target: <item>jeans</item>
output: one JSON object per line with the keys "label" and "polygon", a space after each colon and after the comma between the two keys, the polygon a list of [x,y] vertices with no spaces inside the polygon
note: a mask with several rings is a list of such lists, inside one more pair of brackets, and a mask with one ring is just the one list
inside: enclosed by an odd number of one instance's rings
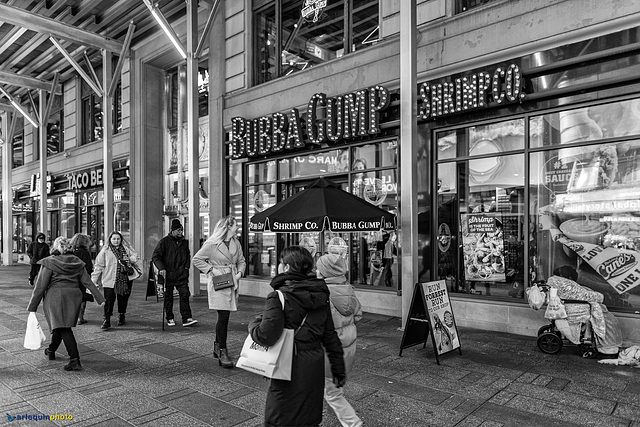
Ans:
{"label": "jeans", "polygon": [[226,310],[217,310],[217,315],[216,332],[215,341],[219,343],[221,349],[227,349],[227,336],[228,326],[230,315],[230,311]]}
{"label": "jeans", "polygon": [[337,388],[333,383],[332,379],[325,377],[324,399],[334,411],[338,419],[343,427],[358,427],[362,426],[362,422],[351,405],[349,403],[344,396],[343,388]]}
{"label": "jeans", "polygon": [[49,351],[55,352],[58,348],[63,340],[70,359],[79,359],[79,353],[76,340],[73,333],[71,328],[55,328],[52,332],[51,342],[49,346]]}
{"label": "jeans", "polygon": [[173,293],[174,287],[178,290],[179,296],[180,312],[183,322],[185,322],[192,317],[189,300],[190,294],[188,284],[179,284],[175,285],[171,284],[165,284],[164,302],[165,314],[167,320],[170,320],[174,318],[173,309]]}
{"label": "jeans", "polygon": [[105,305],[104,306],[104,314],[105,318],[113,315],[113,310],[114,304],[117,299],[117,305],[118,313],[125,314],[127,309],[129,299],[133,281],[128,281],[127,283],[129,290],[129,294],[125,295],[117,295],[114,288],[104,288]]}

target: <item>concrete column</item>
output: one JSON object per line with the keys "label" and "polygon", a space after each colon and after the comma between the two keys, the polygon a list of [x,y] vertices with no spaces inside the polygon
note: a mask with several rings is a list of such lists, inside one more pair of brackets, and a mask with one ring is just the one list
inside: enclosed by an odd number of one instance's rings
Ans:
{"label": "concrete column", "polygon": [[[47,156],[47,130],[46,132],[48,118],[44,117],[47,103],[46,90],[39,90],[39,115],[40,121],[38,130],[39,140],[39,161],[40,179],[38,187],[36,190],[39,194],[40,204],[40,226],[38,231],[42,232],[47,235],[50,228],[47,206]],[[52,242],[57,236],[52,235],[51,238]],[[51,96],[56,96],[52,92]]]}
{"label": "concrete column", "polygon": [[12,135],[9,135],[9,120],[14,118],[7,112],[3,112],[0,127],[0,131],[3,139],[2,150],[2,235],[3,242],[2,259],[3,265],[13,265],[12,248],[13,241],[12,220],[12,205],[13,201],[12,184]]}
{"label": "concrete column", "polygon": [[418,271],[417,184],[417,173],[414,161],[417,157],[417,110],[416,37],[417,33],[416,22],[416,0],[401,0],[400,5],[400,124],[400,141],[398,145],[400,153],[400,221],[401,231],[402,301],[402,327],[404,328],[409,312],[414,286],[418,279]]}
{"label": "concrete column", "polygon": [[[209,185],[208,191],[210,203],[209,208],[209,218],[210,230],[212,231],[215,224],[227,211],[226,195],[227,181],[225,151],[225,135],[223,119],[224,108],[226,44],[222,42],[225,38],[225,1],[221,0],[209,37],[209,46],[216,46],[209,49],[209,59],[208,63],[209,73],[209,121],[210,125],[209,152],[209,163],[208,167]],[[211,201],[220,201],[215,204]]]}
{"label": "concrete column", "polygon": [[[186,72],[187,122],[187,151],[188,173],[188,224],[187,237],[189,241],[189,247],[192,257],[199,249],[200,234],[199,219],[199,152],[198,141],[199,137],[198,114],[198,59],[193,56],[196,49],[198,40],[198,19],[197,0],[187,0],[187,68]],[[191,295],[200,295],[200,271],[191,265],[189,285]]]}

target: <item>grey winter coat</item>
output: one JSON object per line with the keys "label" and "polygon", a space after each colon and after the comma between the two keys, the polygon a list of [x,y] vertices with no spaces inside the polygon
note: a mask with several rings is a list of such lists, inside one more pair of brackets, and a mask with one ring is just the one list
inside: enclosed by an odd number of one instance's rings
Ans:
{"label": "grey winter coat", "polygon": [[85,263],[73,254],[68,254],[50,256],[39,261],[42,266],[36,279],[34,289],[27,310],[31,312],[36,312],[40,302],[44,299],[43,310],[50,329],[75,327],[80,311],[84,290],[81,285],[89,289],[94,296],[97,303],[100,304],[106,300],[91,280],[85,268]]}
{"label": "grey winter coat", "polygon": [[[348,282],[344,276],[328,278],[324,279],[330,291],[330,300],[331,312],[334,326],[343,347],[346,372],[349,373],[355,360],[357,331],[356,324],[362,317],[362,310],[361,305],[355,294],[353,286]],[[328,358],[325,354],[325,377],[332,378],[331,366]]]}
{"label": "grey winter coat", "polygon": [[213,292],[209,296],[209,308],[219,310],[237,311],[238,293],[238,283],[235,279],[235,275],[239,272],[244,274],[246,267],[246,263],[240,244],[234,236],[230,241],[228,248],[224,242],[218,243],[206,242],[202,247],[194,256],[192,261],[193,265],[201,271],[209,276],[209,278],[231,272],[234,276],[234,287],[223,289]]}

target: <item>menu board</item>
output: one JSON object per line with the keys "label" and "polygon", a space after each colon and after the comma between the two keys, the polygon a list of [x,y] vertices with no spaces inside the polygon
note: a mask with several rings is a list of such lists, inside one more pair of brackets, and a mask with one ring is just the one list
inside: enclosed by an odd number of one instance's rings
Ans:
{"label": "menu board", "polygon": [[431,333],[437,364],[439,364],[439,356],[457,349],[461,355],[461,347],[453,310],[450,302],[445,280],[415,284],[414,292],[406,321],[400,348],[400,357],[403,349],[420,344],[426,345],[429,333]]}
{"label": "menu board", "polygon": [[471,213],[469,214],[461,214],[462,233],[464,257],[465,277],[466,281],[482,281],[505,282],[504,236],[501,213]]}
{"label": "menu board", "polygon": [[435,349],[438,355],[451,351],[460,347],[459,339],[445,280],[431,282],[421,283],[422,291],[425,296],[427,312],[429,316]]}

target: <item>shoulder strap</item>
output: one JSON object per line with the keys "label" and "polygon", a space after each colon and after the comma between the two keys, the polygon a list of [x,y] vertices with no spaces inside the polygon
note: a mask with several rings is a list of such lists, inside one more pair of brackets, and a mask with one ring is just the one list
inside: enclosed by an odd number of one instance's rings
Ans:
{"label": "shoulder strap", "polygon": [[[281,303],[283,311],[284,311],[285,303],[285,298],[283,292],[279,290],[276,290],[277,293]],[[304,324],[306,320],[308,314],[305,314],[305,316],[303,319],[303,320],[298,328],[296,328],[294,335],[297,334]]]}

